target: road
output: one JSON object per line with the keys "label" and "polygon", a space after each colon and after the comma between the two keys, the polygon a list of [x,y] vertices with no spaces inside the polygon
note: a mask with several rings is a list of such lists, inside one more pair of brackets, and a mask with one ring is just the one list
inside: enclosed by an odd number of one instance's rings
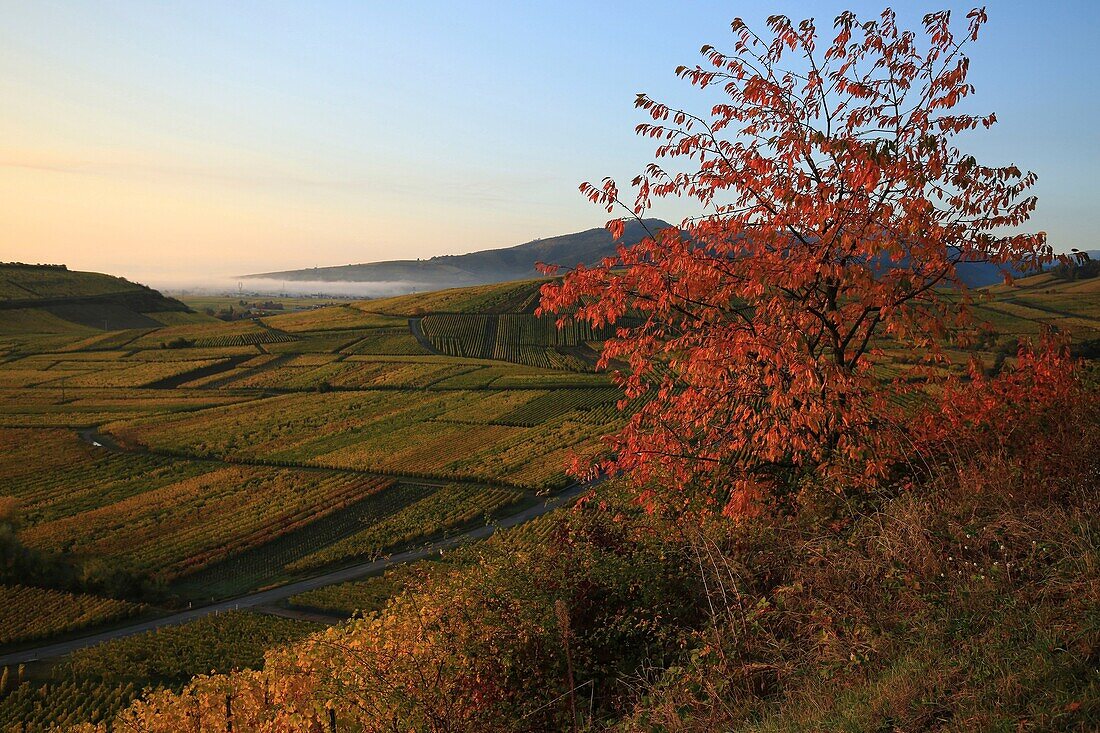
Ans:
{"label": "road", "polygon": [[411,332],[421,346],[423,348],[432,354],[443,355],[441,351],[434,346],[427,338],[423,332],[421,323],[422,317],[408,318],[408,325]]}
{"label": "road", "polygon": [[443,540],[395,554],[375,561],[354,565],[322,575],[262,591],[83,637],[0,655],[0,667],[63,656],[87,647],[168,626],[183,624],[207,615],[274,604],[299,593],[380,573],[391,567],[437,555],[460,544],[489,537],[496,530],[516,526],[553,510],[584,492],[589,485],[575,485],[549,499],[496,522]]}

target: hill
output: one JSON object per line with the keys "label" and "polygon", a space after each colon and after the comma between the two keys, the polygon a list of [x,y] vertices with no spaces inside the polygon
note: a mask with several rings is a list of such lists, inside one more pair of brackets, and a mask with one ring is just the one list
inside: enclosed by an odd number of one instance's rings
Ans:
{"label": "hill", "polygon": [[[590,264],[615,253],[615,242],[603,227],[544,239],[539,239],[507,248],[485,250],[459,255],[443,255],[424,260],[399,260],[244,275],[243,279],[267,279],[287,281],[299,281],[375,283],[403,283],[409,292],[443,289],[527,279],[537,276],[536,263],[540,262],[571,266],[579,263]],[[959,278],[970,287],[985,287],[1002,283],[1005,278],[997,265],[980,262],[968,262],[958,265]],[[620,241],[628,246],[637,242],[647,234],[645,228],[637,222],[629,222]],[[644,223],[653,232],[671,225],[661,219],[647,219]],[[1087,252],[1092,259],[1100,259],[1100,250]],[[1027,273],[1015,270],[1013,277],[1024,277]]]}
{"label": "hill", "polygon": [[144,285],[106,274],[69,270],[65,265],[31,265],[19,263],[0,263],[0,334],[8,335],[17,334],[38,335],[96,330],[110,331],[142,328],[151,329],[197,316],[184,304]]}
{"label": "hill", "polygon": [[[459,255],[443,255],[424,260],[400,260],[245,275],[244,279],[273,279],[294,281],[407,283],[410,291],[485,284],[537,277],[536,263],[541,262],[570,266],[580,263],[588,264],[615,253],[615,242],[608,231],[602,227],[544,239],[538,239],[508,248],[485,250]],[[631,222],[626,227],[621,243],[633,245],[647,234],[639,222]],[[660,219],[647,219],[644,224],[652,231],[671,226]]]}

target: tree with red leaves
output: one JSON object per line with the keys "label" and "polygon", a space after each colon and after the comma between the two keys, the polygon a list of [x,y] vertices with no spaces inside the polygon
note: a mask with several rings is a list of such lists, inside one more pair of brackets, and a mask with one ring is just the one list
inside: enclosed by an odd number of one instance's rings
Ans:
{"label": "tree with red leaves", "polygon": [[[850,11],[838,16],[825,46],[813,21],[770,16],[766,38],[735,19],[732,54],[704,45],[704,65],[677,68],[677,75],[701,90],[720,89],[721,98],[706,115],[691,114],[639,94],[635,104],[653,119],[636,132],[659,141],[655,161],[633,180],[635,203],[625,204],[614,180],[580,186],[591,201],[639,220],[657,198],[697,199],[701,213],[593,266],[579,266],[542,289],[541,310],[619,327],[601,354],[601,366],[612,369],[627,398],[643,405],[611,439],[606,457],[575,470],[629,474],[646,492],[671,487],[660,503],[678,508],[701,496],[730,515],[744,515],[761,506],[759,500],[798,490],[812,474],[817,487],[834,479],[849,487],[885,476],[904,438],[891,418],[900,397],[913,389],[910,379],[887,379],[876,369],[883,344],[916,350],[930,366],[943,361],[942,346],[970,330],[969,297],[956,272],[960,263],[982,261],[1010,269],[1042,266],[1054,259],[1043,234],[997,233],[1026,223],[1037,202],[1029,192],[1037,177],[1012,165],[990,167],[954,144],[958,134],[990,128],[997,118],[955,110],[972,93],[964,47],[977,39],[987,14],[981,8],[967,14],[966,33],[958,36],[947,11],[925,15],[922,33],[900,29],[892,10],[863,23]],[[623,217],[607,223],[616,238],[623,232]]]}

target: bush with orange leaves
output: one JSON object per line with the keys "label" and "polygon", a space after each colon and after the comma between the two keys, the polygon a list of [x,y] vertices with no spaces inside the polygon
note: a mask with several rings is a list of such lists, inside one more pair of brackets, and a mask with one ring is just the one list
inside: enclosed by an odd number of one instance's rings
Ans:
{"label": "bush with orange leaves", "polygon": [[948,464],[960,472],[976,465],[974,456],[981,456],[979,473],[970,479],[975,490],[1028,492],[1033,495],[1053,494],[1094,479],[1081,452],[1099,448],[1100,395],[1094,387],[1095,374],[1087,364],[1071,357],[1068,340],[1049,332],[1037,342],[1021,341],[1014,364],[1007,365],[995,376],[987,376],[980,361],[973,360],[965,377],[956,375],[942,383],[942,397],[915,414],[897,418],[906,422],[908,440],[899,447],[909,449],[912,478],[927,473],[931,463]]}
{"label": "bush with orange leaves", "polygon": [[470,573],[439,578],[433,585],[402,596],[381,615],[371,615],[316,635],[295,646],[268,653],[264,670],[197,678],[178,695],[164,691],[136,703],[119,717],[114,729],[144,731],[227,730],[228,719],[234,731],[288,730],[329,731],[334,721],[338,730],[378,731],[399,729],[431,731],[500,730],[543,697],[543,687],[556,688],[558,679],[548,679],[555,671],[547,629],[550,612],[519,584],[504,583],[498,571],[490,581]]}

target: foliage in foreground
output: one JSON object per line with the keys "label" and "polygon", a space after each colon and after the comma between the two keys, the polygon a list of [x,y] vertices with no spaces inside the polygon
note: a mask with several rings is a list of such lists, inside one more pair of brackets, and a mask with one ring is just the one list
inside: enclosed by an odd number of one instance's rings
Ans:
{"label": "foliage in foreground", "polygon": [[202,618],[186,624],[122,638],[78,651],[52,669],[46,677],[24,680],[22,668],[6,670],[0,680],[0,730],[24,733],[66,729],[77,724],[109,724],[120,711],[145,692],[166,688],[178,690],[196,675],[262,666],[265,649],[299,639],[318,629],[316,624],[247,612],[231,612]]}

